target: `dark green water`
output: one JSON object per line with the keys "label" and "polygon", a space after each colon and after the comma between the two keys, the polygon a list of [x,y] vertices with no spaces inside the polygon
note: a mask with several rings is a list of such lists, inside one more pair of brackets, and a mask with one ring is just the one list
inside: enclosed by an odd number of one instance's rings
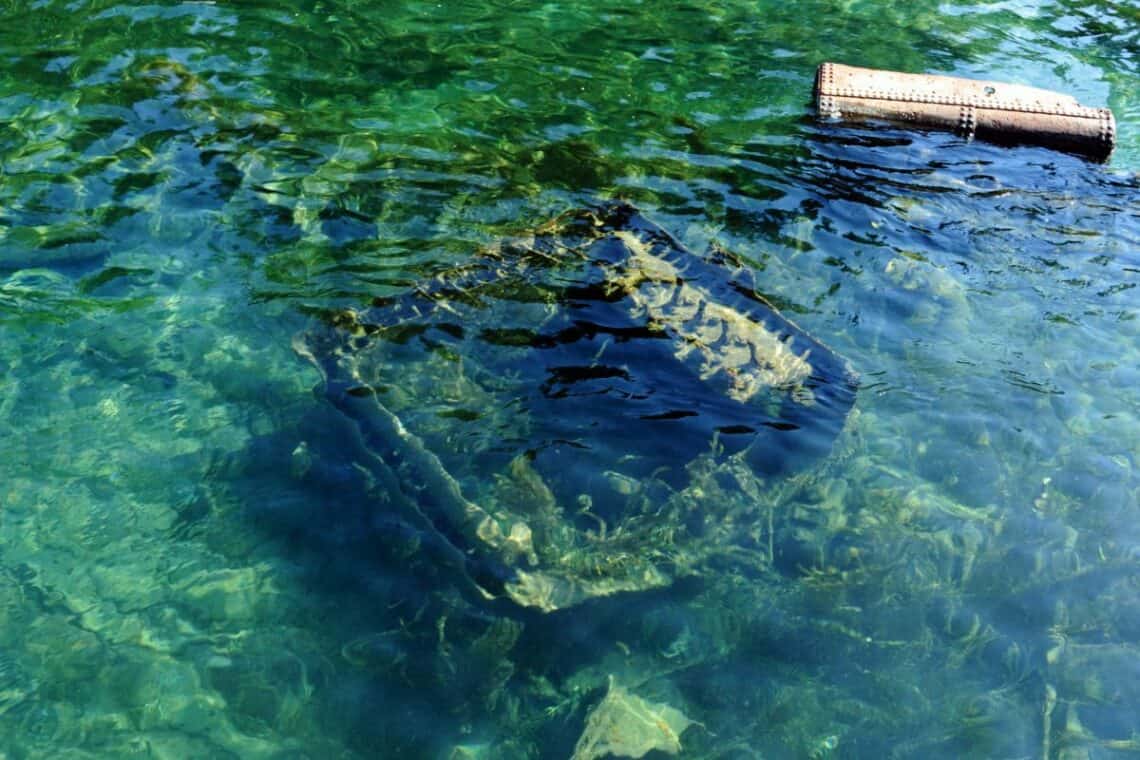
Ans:
{"label": "dark green water", "polygon": [[[567,758],[609,679],[697,721],[679,737],[684,758],[1114,758],[1140,755],[1140,181],[1140,10],[1130,2],[569,2],[137,4],[12,0],[0,14],[0,466],[0,752],[4,757]],[[833,454],[798,480],[744,494],[768,519],[736,526],[737,548],[671,589],[557,616],[523,615],[471,601],[424,537],[392,517],[347,464],[325,456],[321,482],[296,476],[302,453],[336,452],[343,423],[313,390],[319,377],[289,346],[315,312],[366,305],[575,205],[625,197],[697,252],[712,242],[750,262],[765,297],[849,360],[863,378],[855,408]],[[1115,111],[1121,138],[1107,167],[1034,148],[1003,149],[949,137],[816,124],[808,109],[814,67],[822,60],[1015,81],[1064,91]],[[739,494],[709,489],[710,512]]]}

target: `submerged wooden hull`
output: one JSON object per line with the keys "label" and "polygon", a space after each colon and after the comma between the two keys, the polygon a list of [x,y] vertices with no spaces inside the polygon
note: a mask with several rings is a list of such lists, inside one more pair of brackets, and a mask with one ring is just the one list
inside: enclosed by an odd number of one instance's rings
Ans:
{"label": "submerged wooden hull", "polygon": [[545,610],[561,609],[592,597],[665,586],[675,572],[653,544],[661,534],[680,544],[690,527],[673,522],[701,507],[692,487],[694,463],[730,462],[749,467],[764,477],[779,477],[827,454],[854,401],[856,380],[847,362],[781,315],[757,295],[748,270],[726,254],[698,257],[627,204],[610,203],[561,216],[535,233],[503,242],[402,296],[377,300],[369,309],[338,313],[297,339],[298,350],[322,370],[328,401],[359,427],[379,483],[415,521],[433,527],[456,548],[456,563],[481,593]]}

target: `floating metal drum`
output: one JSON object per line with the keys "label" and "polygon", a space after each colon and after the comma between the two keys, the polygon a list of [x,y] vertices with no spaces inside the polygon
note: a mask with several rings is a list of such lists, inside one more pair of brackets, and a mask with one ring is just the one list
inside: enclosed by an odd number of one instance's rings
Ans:
{"label": "floating metal drum", "polygon": [[1047,90],[999,82],[934,75],[905,73],[856,67],[828,62],[819,66],[815,83],[815,103],[820,117],[857,121],[877,119],[924,128],[952,131],[965,138],[1005,144],[1032,144],[1074,153],[1099,161],[1107,160],[1115,145],[1115,120],[1110,109],[1081,106],[1072,96]]}

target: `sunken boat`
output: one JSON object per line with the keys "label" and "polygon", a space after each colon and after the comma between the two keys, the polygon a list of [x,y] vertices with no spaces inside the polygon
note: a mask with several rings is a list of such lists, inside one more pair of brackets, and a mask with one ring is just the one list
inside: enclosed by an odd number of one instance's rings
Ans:
{"label": "sunken boat", "polygon": [[[326,400],[360,432],[355,464],[371,473],[379,505],[440,539],[463,584],[485,598],[506,598],[524,607],[551,612],[612,594],[661,588],[698,567],[704,548],[722,539],[715,527],[748,517],[721,511],[754,500],[755,483],[777,480],[828,454],[856,398],[856,377],[847,361],[786,318],[758,294],[750,268],[725,251],[695,254],[629,204],[612,202],[565,213],[531,233],[503,241],[402,294],[375,299],[368,307],[325,314],[295,339],[295,349],[319,369]],[[737,501],[717,498],[745,473],[752,484]]]}

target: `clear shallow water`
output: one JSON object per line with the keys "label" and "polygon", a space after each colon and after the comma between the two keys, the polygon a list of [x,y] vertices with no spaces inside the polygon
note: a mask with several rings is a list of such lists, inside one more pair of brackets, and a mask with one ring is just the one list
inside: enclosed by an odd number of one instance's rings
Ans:
{"label": "clear shallow water", "polygon": [[[1128,757],[1138,752],[1140,333],[1135,292],[1140,244],[1140,18],[1129,3],[739,3],[146,5],[9,3],[0,26],[0,232],[0,505],[0,748],[11,757],[450,757],[567,757],[611,674],[643,698],[667,702],[698,722],[681,736],[686,757]],[[348,472],[339,489],[293,477],[298,444],[327,451],[341,430],[312,389],[318,377],[289,347],[314,311],[359,305],[469,257],[483,245],[601,196],[624,196],[698,252],[712,241],[753,264],[765,297],[852,362],[863,381],[850,428],[805,483],[756,494],[773,518],[739,530],[781,555],[707,568],[695,582],[567,619],[511,616],[470,603],[418,537],[388,520]],[[807,108],[815,64],[830,61],[1004,79],[1063,90],[1116,111],[1121,141],[1107,168],[1036,149],[1006,150],[949,138],[816,125]]]}

